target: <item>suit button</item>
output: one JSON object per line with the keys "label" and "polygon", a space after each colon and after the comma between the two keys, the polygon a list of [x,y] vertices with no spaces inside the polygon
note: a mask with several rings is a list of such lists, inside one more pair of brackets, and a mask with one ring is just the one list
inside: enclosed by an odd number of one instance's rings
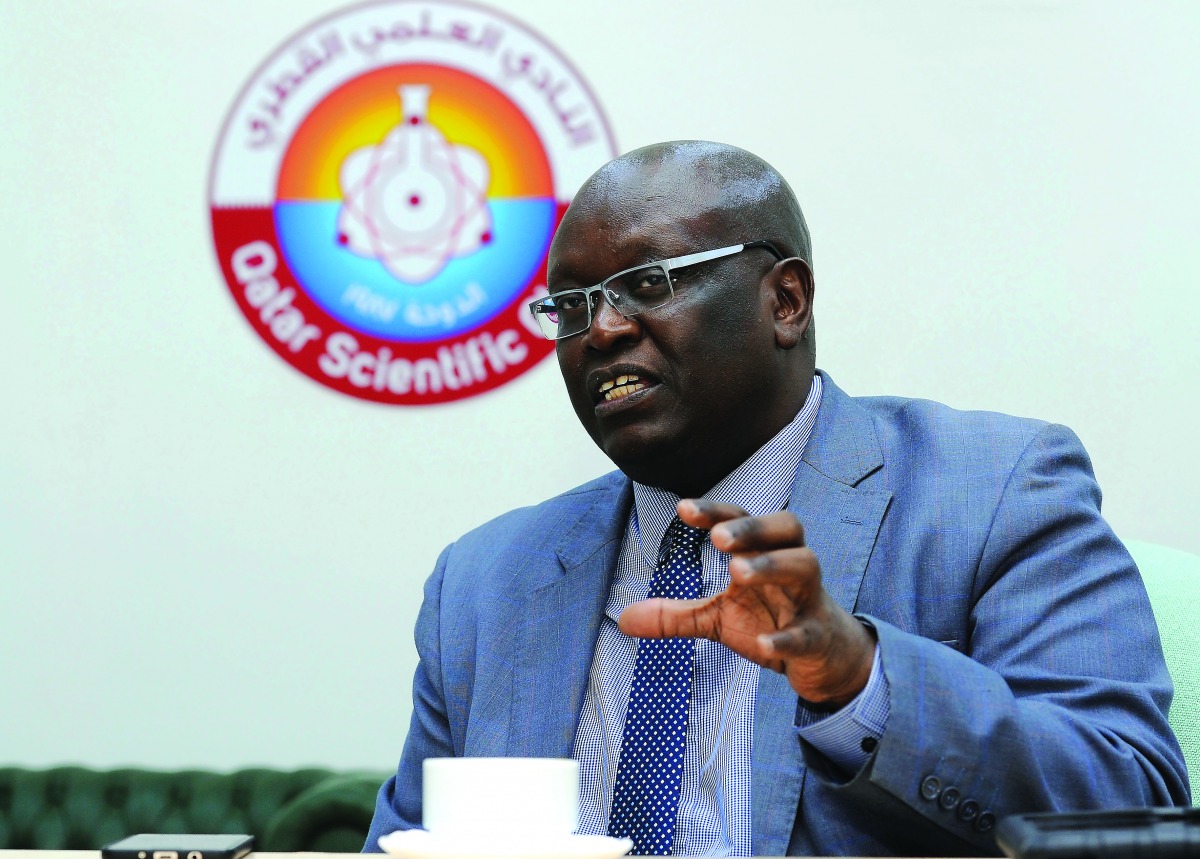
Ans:
{"label": "suit button", "polygon": [[929,801],[933,801],[937,800],[941,793],[941,783],[939,778],[933,775],[928,775],[920,782],[920,792],[922,797]]}
{"label": "suit button", "polygon": [[990,812],[985,811],[977,818],[974,824],[974,828],[981,833],[991,832],[995,825],[995,816]]}
{"label": "suit button", "polygon": [[972,799],[967,799],[958,806],[957,813],[958,818],[963,821],[969,823],[973,821],[978,817],[980,809],[979,803]]}
{"label": "suit button", "polygon": [[961,797],[960,791],[953,787],[947,787],[941,794],[939,801],[939,805],[943,810],[950,811],[954,810],[959,804]]}

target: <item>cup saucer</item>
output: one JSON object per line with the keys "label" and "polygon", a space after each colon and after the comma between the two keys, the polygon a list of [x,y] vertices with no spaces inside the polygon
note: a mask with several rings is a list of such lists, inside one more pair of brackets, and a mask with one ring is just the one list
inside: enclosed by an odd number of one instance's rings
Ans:
{"label": "cup saucer", "polygon": [[378,843],[385,853],[400,859],[507,859],[514,856],[523,859],[616,859],[627,854],[633,844],[629,839],[595,835],[535,836],[502,835],[479,837],[468,837],[432,833],[421,828],[393,832],[380,837]]}

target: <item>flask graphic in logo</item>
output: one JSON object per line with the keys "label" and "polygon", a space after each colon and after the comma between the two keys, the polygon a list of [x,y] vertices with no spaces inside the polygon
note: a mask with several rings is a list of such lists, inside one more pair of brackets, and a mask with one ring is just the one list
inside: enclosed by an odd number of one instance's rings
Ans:
{"label": "flask graphic in logo", "polygon": [[334,390],[379,402],[415,405],[461,399],[496,387],[521,375],[553,350],[528,320],[525,304],[545,291],[545,253],[572,193],[593,170],[616,153],[604,116],[584,83],[561,55],[528,29],[483,7],[465,3],[394,0],[353,7],[311,26],[278,51],[247,85],[227,119],[214,160],[210,194],[214,243],[227,284],[248,322],[274,351],[300,371]]}
{"label": "flask graphic in logo", "polygon": [[430,87],[410,85],[399,88],[405,109],[401,122],[380,145],[359,148],[341,164],[340,181],[344,196],[339,218],[339,240],[359,255],[378,259],[401,282],[418,283],[427,281],[443,270],[451,257],[463,257],[475,252],[491,237],[491,218],[485,195],[491,173],[485,159],[473,148],[448,143],[443,135],[427,121],[427,104]]}

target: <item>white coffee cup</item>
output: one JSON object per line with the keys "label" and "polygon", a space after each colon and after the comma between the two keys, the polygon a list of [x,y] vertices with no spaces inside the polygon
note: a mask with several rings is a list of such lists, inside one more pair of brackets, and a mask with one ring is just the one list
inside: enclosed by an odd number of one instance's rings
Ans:
{"label": "white coffee cup", "polygon": [[423,763],[423,825],[430,833],[468,838],[508,835],[557,837],[571,835],[578,827],[579,781],[578,761],[570,759],[533,758],[465,758],[428,758]]}

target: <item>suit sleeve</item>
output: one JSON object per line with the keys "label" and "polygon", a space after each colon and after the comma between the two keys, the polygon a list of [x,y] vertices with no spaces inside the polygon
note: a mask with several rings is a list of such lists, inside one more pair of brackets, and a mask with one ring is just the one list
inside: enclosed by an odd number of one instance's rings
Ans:
{"label": "suit sleeve", "polygon": [[993,831],[997,819],[1023,812],[1189,804],[1186,766],[1166,719],[1172,691],[1148,597],[1131,557],[1100,516],[1100,494],[1084,449],[1072,432],[1060,426],[1046,426],[1025,448],[1003,491],[982,548],[972,590],[967,636],[960,651],[875,618],[882,664],[890,689],[890,718],[873,758],[850,781],[842,781],[810,746],[803,751],[812,772],[835,796],[873,814],[898,852],[998,853]]}
{"label": "suit sleeve", "polygon": [[442,586],[447,562],[451,549],[447,548],[442,554],[424,588],[424,597],[415,628],[415,637],[419,660],[413,683],[413,712],[398,771],[383,784],[378,795],[374,815],[362,852],[382,852],[377,842],[380,836],[394,831],[417,828],[422,825],[422,767],[424,758],[454,756],[455,752],[448,719],[441,667],[440,624]]}

